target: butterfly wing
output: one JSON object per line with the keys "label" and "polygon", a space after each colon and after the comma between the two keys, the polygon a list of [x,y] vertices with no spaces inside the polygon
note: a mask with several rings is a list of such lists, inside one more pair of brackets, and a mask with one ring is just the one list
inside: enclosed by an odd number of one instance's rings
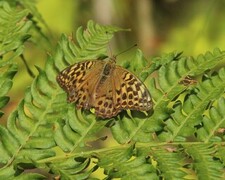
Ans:
{"label": "butterfly wing", "polygon": [[90,97],[93,92],[94,88],[94,84],[96,84],[100,75],[101,69],[104,63],[101,61],[95,60],[91,60],[93,61],[86,61],[80,62],[70,66],[62,71],[57,77],[57,81],[62,88],[67,92],[68,98],[67,97],[68,102],[77,102],[77,106],[80,108],[83,107],[87,109],[89,109],[91,105],[90,102]]}
{"label": "butterfly wing", "polygon": [[145,85],[133,74],[127,70],[119,66],[116,66],[112,76],[114,86],[115,86],[113,93],[113,99],[116,109],[126,109],[143,111],[147,111],[151,109],[153,105],[153,103],[149,92]]}
{"label": "butterfly wing", "polygon": [[70,66],[61,72],[57,77],[57,81],[62,88],[68,93],[68,102],[76,102],[78,108],[90,109],[91,107],[95,108],[95,112],[97,116],[104,118],[109,118],[115,116],[124,109],[138,110],[143,111],[147,111],[151,109],[153,104],[151,98],[150,94],[144,84],[133,74],[127,70],[110,62],[106,63],[97,59],[92,61],[86,61],[74,64]]}
{"label": "butterfly wing", "polygon": [[153,104],[152,103],[151,97],[149,92],[145,85],[133,74],[125,69],[119,66],[113,65],[109,76],[101,76],[94,92],[96,93],[94,96],[95,98],[93,102],[93,106],[95,110],[96,115],[103,118],[110,118],[116,115],[124,109],[138,110],[143,111],[147,111],[151,109]]}

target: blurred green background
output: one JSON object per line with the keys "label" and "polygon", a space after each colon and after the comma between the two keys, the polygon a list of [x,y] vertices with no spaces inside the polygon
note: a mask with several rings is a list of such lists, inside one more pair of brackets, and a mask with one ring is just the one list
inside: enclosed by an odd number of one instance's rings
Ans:
{"label": "blurred green background", "polygon": [[[195,57],[199,54],[208,51],[212,51],[216,46],[223,50],[225,45],[225,1],[219,0],[138,0],[81,0],[77,1],[73,0],[37,0],[36,5],[39,12],[47,25],[47,28],[43,23],[37,22],[43,32],[51,43],[47,43],[38,37],[32,42],[26,44],[24,56],[33,72],[37,74],[36,66],[43,68],[47,55],[53,55],[57,43],[62,33],[69,35],[74,34],[77,28],[81,25],[85,27],[88,20],[93,20],[100,24],[113,25],[125,28],[130,28],[131,32],[126,32],[118,33],[112,42],[112,51],[115,54],[137,43],[139,48],[143,51],[144,55],[149,58],[173,51],[181,51],[188,56],[190,55]],[[28,74],[22,61],[18,59],[19,65],[19,70],[14,81],[14,85],[10,93],[11,99],[10,104],[5,111],[11,112],[24,95],[25,90],[31,83],[33,79]]]}
{"label": "blurred green background", "polygon": [[57,40],[61,33],[71,34],[75,29],[81,25],[85,26],[87,21],[91,19],[98,23],[114,25],[126,28],[131,28],[132,31],[124,34],[117,38],[117,44],[124,47],[133,43],[137,43],[139,48],[143,50],[144,54],[149,55],[161,54],[163,52],[168,52],[176,50],[181,51],[188,55],[196,55],[207,50],[211,50],[215,47],[223,48],[224,44],[224,35],[225,25],[224,21],[225,17],[225,1],[219,0],[145,0],[122,0],[82,0],[78,1],[70,0],[37,0],[37,7],[39,11],[48,25],[51,31],[55,36]]}

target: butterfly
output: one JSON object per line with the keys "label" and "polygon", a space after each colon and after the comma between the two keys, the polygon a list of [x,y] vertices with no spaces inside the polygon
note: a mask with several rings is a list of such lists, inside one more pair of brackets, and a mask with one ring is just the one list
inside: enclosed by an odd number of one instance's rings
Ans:
{"label": "butterfly", "polygon": [[128,110],[149,111],[153,105],[151,97],[149,92],[145,85],[132,73],[120,66],[116,64],[116,58],[112,57],[104,60],[88,60],[73,64],[62,71],[58,74],[56,79],[61,88],[67,92],[67,101],[70,103],[76,103],[77,108],[89,110],[94,107],[96,116],[100,117],[104,119],[114,117],[123,110]]}

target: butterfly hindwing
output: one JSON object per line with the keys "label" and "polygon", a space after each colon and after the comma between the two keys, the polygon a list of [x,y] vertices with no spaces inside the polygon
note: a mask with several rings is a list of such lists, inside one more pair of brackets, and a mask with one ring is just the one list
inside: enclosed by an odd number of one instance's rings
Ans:
{"label": "butterfly hindwing", "polygon": [[151,109],[152,107],[152,102],[150,94],[148,90],[144,84],[133,74],[125,69],[119,66],[115,66],[117,67],[114,72],[114,76],[121,77],[119,82],[115,77],[115,81],[114,83],[116,88],[115,91],[116,96],[115,101],[117,107],[123,109],[129,109],[134,110],[147,111]]}

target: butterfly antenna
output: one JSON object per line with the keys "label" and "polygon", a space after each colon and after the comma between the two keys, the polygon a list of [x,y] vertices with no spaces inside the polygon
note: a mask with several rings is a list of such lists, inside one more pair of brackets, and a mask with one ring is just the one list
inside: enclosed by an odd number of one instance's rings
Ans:
{"label": "butterfly antenna", "polygon": [[130,47],[121,52],[120,52],[116,55],[114,56],[115,58],[120,55],[124,53],[137,46],[137,44],[135,44]]}
{"label": "butterfly antenna", "polygon": [[110,41],[109,38],[108,31],[106,31],[107,37],[108,39],[108,49],[110,53],[110,57],[113,57],[112,52],[112,48],[110,43],[109,42]]}

